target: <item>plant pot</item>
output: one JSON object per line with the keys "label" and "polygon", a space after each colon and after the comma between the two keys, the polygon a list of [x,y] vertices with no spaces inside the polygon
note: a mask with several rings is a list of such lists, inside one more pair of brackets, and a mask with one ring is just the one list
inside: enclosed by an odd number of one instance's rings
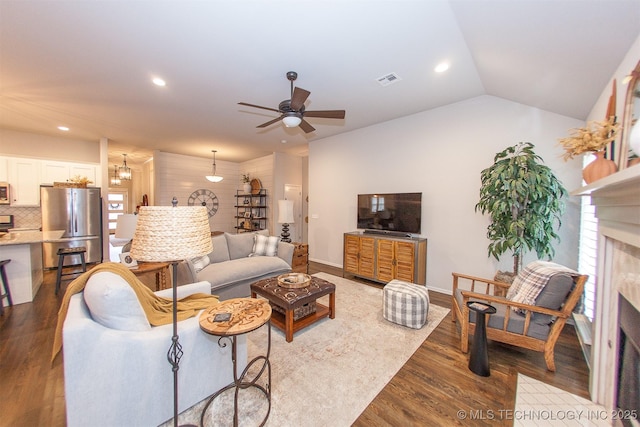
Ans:
{"label": "plant pot", "polygon": [[604,158],[604,151],[599,151],[594,153],[597,159],[590,163],[584,168],[582,173],[584,181],[589,184],[614,173],[618,170],[614,161]]}
{"label": "plant pot", "polygon": [[251,194],[252,188],[251,183],[243,183],[243,192],[246,194]]}

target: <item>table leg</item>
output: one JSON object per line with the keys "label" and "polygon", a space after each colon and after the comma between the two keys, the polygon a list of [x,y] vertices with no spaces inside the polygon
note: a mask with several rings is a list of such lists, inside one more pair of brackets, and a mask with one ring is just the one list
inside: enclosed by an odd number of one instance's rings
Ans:
{"label": "table leg", "polygon": [[333,292],[329,294],[329,317],[332,319],[336,318],[335,317],[335,292]]}
{"label": "table leg", "polygon": [[285,313],[285,329],[286,341],[288,342],[292,342],[293,338],[293,332],[294,314],[294,310],[292,309],[287,309]]}
{"label": "table leg", "polygon": [[160,271],[161,289],[166,289],[167,287],[166,278],[167,274],[166,273],[169,268],[167,265],[167,268]]}

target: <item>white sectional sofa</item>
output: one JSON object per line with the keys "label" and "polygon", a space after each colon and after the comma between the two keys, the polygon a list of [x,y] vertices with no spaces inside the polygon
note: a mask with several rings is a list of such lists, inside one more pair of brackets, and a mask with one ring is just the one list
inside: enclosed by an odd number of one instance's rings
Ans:
{"label": "white sectional sofa", "polygon": [[[156,426],[173,417],[173,372],[166,355],[171,344],[172,324],[151,327],[134,292],[119,275],[108,272],[100,272],[91,276],[83,292],[72,296],[63,329],[64,376],[67,423],[69,427],[82,426]],[[187,409],[233,381],[231,346],[221,347],[218,343],[218,338],[201,331],[197,316],[178,322],[179,341],[184,352],[179,365],[179,412]],[[211,285],[207,281],[178,287],[178,299],[194,293],[210,293]],[[247,353],[245,336],[239,336],[237,358],[240,373],[246,365]],[[172,288],[155,293],[166,298],[172,298]]]}
{"label": "white sectional sofa", "polygon": [[211,293],[218,296],[222,300],[239,297],[250,297],[250,284],[262,279],[290,272],[295,245],[290,243],[282,242],[275,236],[271,236],[272,242],[277,242],[277,253],[269,255],[257,255],[253,254],[256,235],[268,236],[268,230],[235,234],[226,233],[212,237],[213,251],[204,258],[189,260],[178,265],[178,284],[206,281],[211,282]]}

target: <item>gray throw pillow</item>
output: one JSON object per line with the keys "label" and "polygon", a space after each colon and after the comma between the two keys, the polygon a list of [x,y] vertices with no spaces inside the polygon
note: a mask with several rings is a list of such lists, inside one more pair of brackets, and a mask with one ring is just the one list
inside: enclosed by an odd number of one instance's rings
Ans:
{"label": "gray throw pillow", "polygon": [[212,237],[212,241],[213,251],[209,254],[209,258],[211,263],[215,263],[222,262],[230,260],[228,247],[226,238],[224,234],[221,234],[216,236]]}
{"label": "gray throw pillow", "polygon": [[[535,304],[536,306],[556,310],[560,309],[574,285],[574,280],[569,274],[559,273],[551,277],[536,299]],[[532,320],[537,323],[543,325],[547,325],[553,320],[553,316],[537,313],[532,315]]]}
{"label": "gray throw pillow", "polygon": [[231,260],[236,259],[248,257],[252,253],[254,241],[254,233],[245,233],[235,234],[225,233],[226,238],[229,251],[229,256]]}

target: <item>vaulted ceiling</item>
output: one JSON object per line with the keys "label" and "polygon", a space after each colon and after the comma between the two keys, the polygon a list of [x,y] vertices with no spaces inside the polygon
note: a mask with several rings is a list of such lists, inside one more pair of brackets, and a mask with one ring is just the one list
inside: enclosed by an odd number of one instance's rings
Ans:
{"label": "vaulted ceiling", "polygon": [[[110,154],[129,153],[130,162],[145,158],[153,149],[208,158],[216,148],[218,160],[243,161],[278,151],[300,154],[306,151],[308,142],[486,94],[584,120],[628,49],[640,34],[640,0],[521,0],[517,1],[359,0],[308,1],[304,0],[118,1],[67,1],[1,0],[0,5],[0,128],[61,136],[60,124],[69,128],[64,137],[88,140],[110,139]],[[241,101],[273,108],[291,95],[286,71],[299,73],[295,85],[312,92],[306,103],[307,110],[346,109],[346,119],[307,118],[316,130],[306,135],[300,128],[287,128],[280,122],[258,130],[256,126],[279,116],[276,112],[238,105]],[[398,78],[384,87],[377,79],[394,73]],[[436,73],[433,68],[444,61],[450,65],[446,72]],[[167,86],[157,87],[150,80],[161,76]]]}

